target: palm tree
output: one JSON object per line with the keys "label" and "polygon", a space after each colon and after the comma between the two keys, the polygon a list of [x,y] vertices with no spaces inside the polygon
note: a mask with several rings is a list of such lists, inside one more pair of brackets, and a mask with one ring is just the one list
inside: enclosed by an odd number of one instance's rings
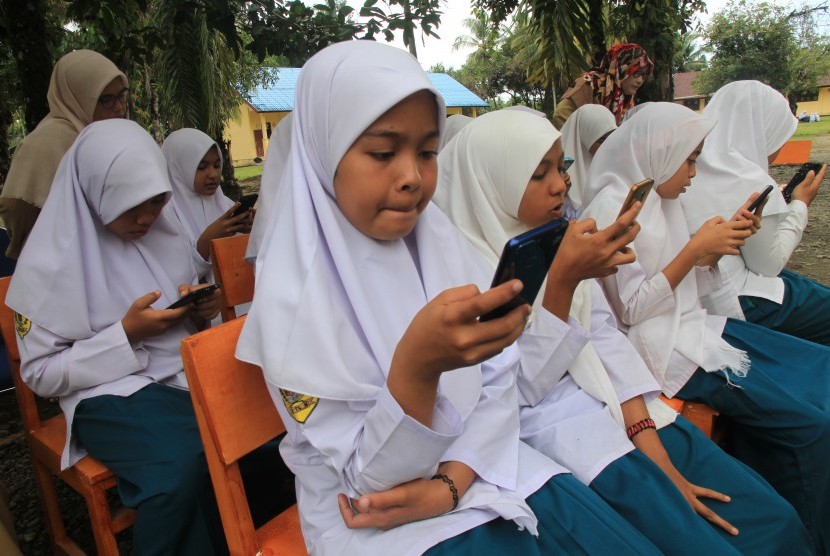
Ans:
{"label": "palm tree", "polygon": [[708,63],[705,54],[710,51],[699,43],[702,39],[699,33],[694,32],[678,33],[677,46],[674,58],[674,73],[693,71],[699,71],[707,67]]}

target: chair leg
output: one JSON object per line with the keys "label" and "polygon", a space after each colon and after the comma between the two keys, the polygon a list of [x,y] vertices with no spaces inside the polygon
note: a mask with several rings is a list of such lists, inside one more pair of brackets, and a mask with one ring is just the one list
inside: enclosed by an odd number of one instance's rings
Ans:
{"label": "chair leg", "polygon": [[85,497],[86,501],[93,534],[95,539],[97,552],[99,556],[118,556],[119,553],[114,531],[111,511],[106,490],[102,488],[92,487]]}
{"label": "chair leg", "polygon": [[44,516],[52,547],[53,554],[64,554],[71,555],[84,553],[67,534],[58,499],[54,478],[47,468],[38,461],[33,460],[36,482],[44,512]]}

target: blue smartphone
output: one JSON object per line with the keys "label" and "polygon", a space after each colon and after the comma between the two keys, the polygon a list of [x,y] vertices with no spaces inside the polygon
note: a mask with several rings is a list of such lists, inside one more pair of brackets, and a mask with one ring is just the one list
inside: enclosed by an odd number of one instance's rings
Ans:
{"label": "blue smartphone", "polygon": [[523,290],[509,302],[502,306],[481,316],[479,320],[483,322],[502,317],[517,307],[526,304],[532,305],[544,281],[568,226],[568,221],[564,218],[559,218],[522,234],[508,241],[503,250],[491,287],[495,287],[514,278],[520,279],[524,286]]}

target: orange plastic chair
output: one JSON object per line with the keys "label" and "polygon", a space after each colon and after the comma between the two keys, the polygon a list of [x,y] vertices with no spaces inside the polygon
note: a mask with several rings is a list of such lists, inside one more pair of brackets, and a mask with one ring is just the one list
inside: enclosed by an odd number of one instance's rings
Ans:
{"label": "orange plastic chair", "polygon": [[84,553],[77,543],[68,535],[59,505],[55,483],[53,477],[57,476],[82,495],[86,503],[97,552],[101,556],[117,556],[119,552],[115,534],[133,526],[136,511],[120,506],[112,508],[108,500],[107,491],[116,486],[116,479],[113,473],[100,462],[90,456],[86,456],[69,469],[60,471],[60,461],[66,437],[66,421],[62,414],[43,421],[39,414],[34,393],[22,380],[20,373],[20,358],[16,336],[15,313],[4,304],[11,277],[0,278],[0,327],[7,350],[16,394],[34,467],[36,481],[54,554],[79,555]]}
{"label": "orange plastic chair", "polygon": [[717,443],[720,443],[722,436],[722,431],[720,413],[716,410],[704,404],[686,401],[676,398],[669,398],[661,394],[660,399],[696,426],[708,437]]}
{"label": "orange plastic chair", "polygon": [[221,293],[223,297],[221,312],[222,321],[226,322],[236,318],[235,306],[252,301],[254,289],[254,267],[245,260],[245,254],[250,234],[238,234],[233,236],[212,240],[211,245],[211,258],[214,277],[217,283],[222,286]]}
{"label": "orange plastic chair", "polygon": [[245,318],[244,316],[182,340],[181,352],[208,465],[230,553],[235,556],[260,554],[264,556],[283,555],[306,555],[307,551],[302,533],[296,504],[275,517],[258,529],[254,527],[238,464],[239,459],[283,433],[285,429],[268,391],[262,372],[258,367],[237,360],[233,355]]}

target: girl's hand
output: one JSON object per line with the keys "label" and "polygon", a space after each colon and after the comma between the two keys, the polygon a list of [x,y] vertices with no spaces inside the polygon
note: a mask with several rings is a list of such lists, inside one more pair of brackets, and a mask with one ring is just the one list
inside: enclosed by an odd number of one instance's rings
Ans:
{"label": "girl's hand", "polygon": [[730,497],[719,492],[706,488],[694,485],[688,481],[672,466],[673,472],[666,473],[696,513],[711,523],[721,528],[731,535],[739,535],[739,530],[731,524],[722,518],[710,508],[701,502],[700,498],[708,498],[727,503],[731,501]]}
{"label": "girl's hand", "polygon": [[481,323],[478,318],[510,301],[521,291],[522,285],[519,280],[512,280],[482,293],[473,284],[443,291],[417,313],[400,340],[393,355],[387,380],[388,388],[405,413],[426,426],[431,426],[439,378],[442,373],[479,363],[497,354],[516,340],[523,331],[531,308],[524,304],[502,317]]}
{"label": "girl's hand", "polygon": [[746,238],[752,235],[751,229],[754,222],[750,219],[746,219],[726,221],[721,217],[714,217],[703,224],[689,242],[694,246],[698,259],[702,259],[707,256],[736,255],[740,253],[738,248],[744,245]]}
{"label": "girl's hand", "polygon": [[[209,322],[219,314],[221,307],[221,299],[220,292],[218,289],[204,297],[185,307],[190,311],[191,317],[199,329],[203,328],[204,324]],[[210,284],[200,284],[194,285],[182,284],[178,287],[179,295],[184,296],[191,292],[207,287]]]}
{"label": "girl's hand", "polygon": [[197,241],[197,250],[204,259],[208,261],[210,254],[210,242],[215,239],[232,236],[237,233],[249,233],[252,227],[255,210],[251,209],[237,216],[232,216],[233,213],[241,204],[237,202],[221,216],[209,225],[205,229],[199,237]]}
{"label": "girl's hand", "polygon": [[382,492],[364,495],[357,499],[350,499],[344,494],[337,495],[341,514],[347,527],[351,529],[368,528],[378,528],[385,531],[407,523],[439,516],[450,511],[452,507],[452,499],[446,484],[439,480],[417,479]]}
{"label": "girl's hand", "polygon": [[143,296],[134,301],[121,321],[122,326],[129,341],[134,343],[146,338],[162,334],[171,328],[181,323],[188,311],[188,307],[182,307],[175,309],[169,309],[157,310],[150,306],[161,297],[161,291],[154,291]]}
{"label": "girl's hand", "polygon": [[747,209],[761,193],[754,191],[733,216],[731,221],[748,220],[752,222],[750,229],[753,235],[760,229],[761,225],[763,210],[769,199],[769,197],[762,202],[753,213]]}
{"label": "girl's hand", "polygon": [[640,227],[635,219],[642,205],[638,201],[632,208],[603,230],[597,230],[596,223],[593,219],[571,222],[554,259],[548,274],[548,281],[564,282],[575,287],[580,281],[591,278],[601,278],[616,273],[619,265],[633,263],[636,257],[632,250],[626,247],[639,233]]}
{"label": "girl's hand", "polygon": [[792,194],[792,199],[802,201],[808,206],[811,204],[818,192],[819,187],[826,174],[827,166],[825,163],[817,174],[811,170],[802,182],[795,187]]}

